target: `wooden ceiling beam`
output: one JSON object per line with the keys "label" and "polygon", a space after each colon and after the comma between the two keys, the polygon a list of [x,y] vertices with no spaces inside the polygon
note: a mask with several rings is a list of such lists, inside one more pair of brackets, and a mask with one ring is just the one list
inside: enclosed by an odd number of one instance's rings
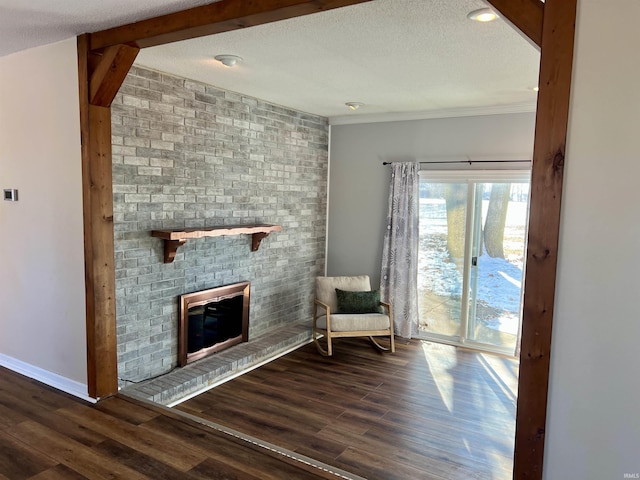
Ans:
{"label": "wooden ceiling beam", "polygon": [[535,45],[540,49],[542,44],[542,37],[544,9],[544,3],[540,0],[488,0],[495,10],[508,22],[518,30]]}
{"label": "wooden ceiling beam", "polygon": [[365,2],[371,0],[257,0],[251,1],[221,0],[214,3],[121,26],[93,33],[90,37],[90,50],[94,51],[121,44],[128,44],[141,48],[155,46],[263,24]]}
{"label": "wooden ceiling beam", "polygon": [[90,76],[90,92],[89,101],[91,105],[105,107],[110,106],[114,98],[127,75],[139,51],[139,48],[126,45],[117,45],[106,48],[99,61]]}

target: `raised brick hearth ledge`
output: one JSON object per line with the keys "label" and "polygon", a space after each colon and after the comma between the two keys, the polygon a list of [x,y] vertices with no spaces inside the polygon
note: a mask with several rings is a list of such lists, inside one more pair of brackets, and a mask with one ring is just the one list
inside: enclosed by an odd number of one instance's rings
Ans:
{"label": "raised brick hearth ledge", "polygon": [[310,342],[311,338],[311,326],[307,323],[297,323],[270,331],[247,342],[239,344],[181,368],[177,368],[166,374],[156,378],[136,384],[128,386],[121,390],[122,394],[155,402],[164,405],[171,405],[179,402],[196,393],[252,368],[259,364],[276,358],[285,352]]}

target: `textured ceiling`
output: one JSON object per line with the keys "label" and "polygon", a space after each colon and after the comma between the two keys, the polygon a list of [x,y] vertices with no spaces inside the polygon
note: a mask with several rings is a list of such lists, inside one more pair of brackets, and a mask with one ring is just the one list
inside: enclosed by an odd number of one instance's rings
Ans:
{"label": "textured ceiling", "polygon": [[[364,120],[364,116],[386,118],[391,114],[420,117],[507,111],[533,111],[537,94],[531,90],[537,84],[539,52],[502,20],[484,24],[470,21],[465,17],[469,11],[487,6],[482,0],[376,0],[371,2],[269,24],[142,50],[135,63],[161,71],[175,74],[259,98],[288,107],[328,117],[335,123]],[[211,2],[190,0],[93,0],[0,0],[0,55],[75,35]],[[227,68],[212,59],[217,54],[235,54],[245,60],[235,68]],[[344,106],[347,101],[363,102],[365,106],[353,113]]]}
{"label": "textured ceiling", "polygon": [[38,0],[0,0],[0,57],[17,51],[66,39],[82,33],[91,32],[193,7],[214,2],[210,0]]}

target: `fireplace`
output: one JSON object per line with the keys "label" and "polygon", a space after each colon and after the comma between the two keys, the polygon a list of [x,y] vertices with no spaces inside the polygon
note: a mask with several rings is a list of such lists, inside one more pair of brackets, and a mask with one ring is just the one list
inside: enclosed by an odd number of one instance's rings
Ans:
{"label": "fireplace", "polygon": [[250,282],[242,282],[234,284],[182,295],[180,297],[180,313],[178,337],[178,358],[180,366],[184,366],[189,363],[239,343],[248,341]]}

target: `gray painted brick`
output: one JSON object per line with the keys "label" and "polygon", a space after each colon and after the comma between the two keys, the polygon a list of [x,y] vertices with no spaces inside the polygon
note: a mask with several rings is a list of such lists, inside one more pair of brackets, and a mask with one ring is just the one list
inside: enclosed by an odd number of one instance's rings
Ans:
{"label": "gray painted brick", "polygon": [[[299,112],[194,81],[152,71],[136,66],[132,70],[114,103],[112,118],[117,321],[119,375],[125,385],[127,380],[137,381],[170,371],[177,363],[177,338],[178,298],[180,294],[246,280],[252,281],[250,337],[310,318],[314,277],[323,271],[326,212],[328,129],[326,119]],[[246,237],[224,237],[190,240],[179,249],[174,264],[162,263],[162,241],[150,237],[150,230],[160,228],[180,228],[257,222],[281,224],[284,230],[264,239],[258,252],[250,252],[250,239]],[[213,377],[211,370],[202,373]]]}

